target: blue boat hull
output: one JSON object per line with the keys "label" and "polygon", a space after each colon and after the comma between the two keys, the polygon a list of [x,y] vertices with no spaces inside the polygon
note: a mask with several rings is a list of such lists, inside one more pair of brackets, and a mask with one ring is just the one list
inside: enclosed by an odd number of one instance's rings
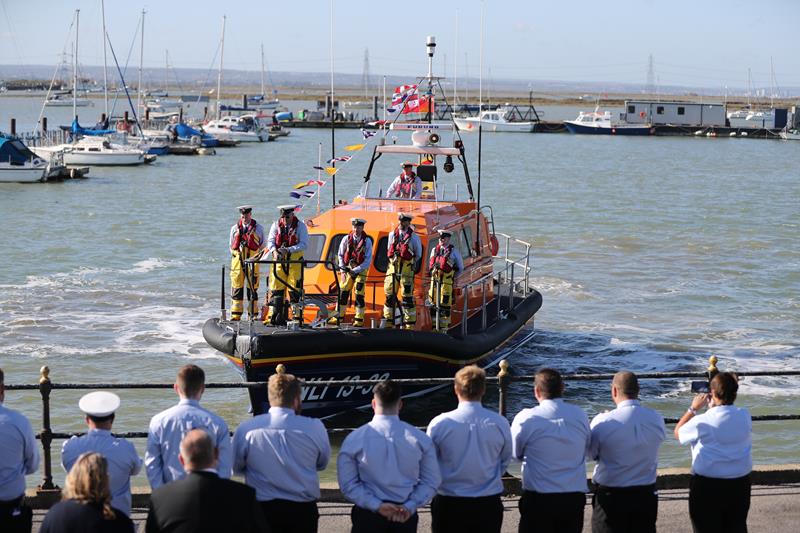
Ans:
{"label": "blue boat hull", "polygon": [[620,128],[610,127],[593,127],[574,124],[569,122],[565,122],[566,127],[570,133],[579,134],[610,135],[627,135],[644,136],[653,134],[653,129],[649,126],[624,127]]}

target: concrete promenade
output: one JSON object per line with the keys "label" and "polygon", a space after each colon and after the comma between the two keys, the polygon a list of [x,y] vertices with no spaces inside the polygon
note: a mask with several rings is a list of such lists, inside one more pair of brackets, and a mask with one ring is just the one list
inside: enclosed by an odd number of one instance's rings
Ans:
{"label": "concrete promenade", "polygon": [[[748,527],[751,532],[762,532],[779,533],[795,531],[800,523],[800,482],[782,485],[754,486],[752,490],[751,507],[748,519]],[[670,489],[659,491],[659,502],[658,531],[664,533],[691,533],[692,529],[688,516],[688,489]],[[349,516],[351,505],[344,503],[326,502],[319,504],[320,516],[319,533],[344,533],[349,531],[350,523]],[[505,512],[502,532],[516,532],[518,525],[518,497],[504,497]],[[419,532],[430,531],[430,507],[425,507],[420,512]],[[138,530],[143,532],[146,509],[135,509],[133,514]],[[587,495],[587,504],[585,512],[584,532],[591,532],[591,497]],[[34,516],[34,531],[38,531],[45,512],[37,509]]]}

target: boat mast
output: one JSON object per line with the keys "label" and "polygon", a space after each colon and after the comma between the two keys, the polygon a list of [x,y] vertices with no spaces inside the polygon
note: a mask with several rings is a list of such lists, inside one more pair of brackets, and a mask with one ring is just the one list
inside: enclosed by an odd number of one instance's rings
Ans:
{"label": "boat mast", "polygon": [[[480,28],[479,64],[479,98],[478,121],[478,149],[477,172],[477,206],[480,210],[481,186],[482,135],[482,114],[483,108],[482,93],[483,57],[484,31],[484,5],[482,1],[481,5]],[[475,233],[479,239],[480,230]]]}
{"label": "boat mast", "polygon": [[107,38],[105,21],[104,0],[101,0],[101,14],[102,20],[103,42],[103,53],[104,63],[103,68],[104,90],[104,110],[106,119],[109,119],[108,98],[107,62],[107,47],[106,40]]}
{"label": "boat mast", "polygon": [[[334,100],[334,21],[333,17],[334,13],[334,1],[331,0],[330,5],[330,29],[331,69],[331,94],[330,98],[331,128],[331,166],[335,168],[335,132],[334,123],[335,119]],[[336,176],[335,173],[331,176],[332,186],[332,204],[334,208],[336,204],[336,195],[335,190]]]}
{"label": "boat mast", "polygon": [[76,29],[73,60],[73,117],[77,120],[77,82],[78,74],[77,76],[78,62],[78,47],[79,25],[79,15],[80,9],[76,9]]}
{"label": "boat mast", "polygon": [[223,67],[224,45],[225,34],[226,16],[223,15],[222,22],[222,27],[220,57],[218,77],[217,94],[217,101],[216,105],[217,109],[217,119],[221,118],[220,96],[222,80]]}
{"label": "boat mast", "polygon": [[261,42],[261,94],[265,99],[265,86],[264,73],[265,69],[264,50],[264,46]]}
{"label": "boat mast", "polygon": [[457,85],[458,71],[457,67],[458,59],[458,26],[459,12],[460,11],[456,10],[455,25],[455,39],[454,64],[453,93],[453,107],[451,113],[455,111],[457,106]]}
{"label": "boat mast", "polygon": [[168,94],[168,87],[169,79],[168,81],[169,75],[168,77],[169,62],[168,49],[165,49],[165,83],[163,91],[167,96]]}
{"label": "boat mast", "polygon": [[[141,23],[140,50],[140,59],[138,76],[137,95],[137,113],[141,113],[142,85],[143,63],[144,37],[145,19],[145,10],[142,8]],[[140,133],[141,131],[141,125],[140,127]]]}

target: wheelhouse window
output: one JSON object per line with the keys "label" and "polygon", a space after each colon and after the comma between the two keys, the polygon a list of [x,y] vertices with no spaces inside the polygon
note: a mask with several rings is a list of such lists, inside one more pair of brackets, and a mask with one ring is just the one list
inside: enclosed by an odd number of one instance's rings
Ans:
{"label": "wheelhouse window", "polygon": [[[320,259],[326,238],[324,234],[308,234],[308,245],[303,257],[307,260],[311,260],[315,261]],[[312,268],[316,265],[310,265],[309,268]]]}
{"label": "wheelhouse window", "polygon": [[685,107],[681,106],[680,105],[677,109],[677,114],[680,115],[685,115]]}
{"label": "wheelhouse window", "polygon": [[662,115],[664,114],[664,106],[657,106],[656,110],[657,114]]}
{"label": "wheelhouse window", "polygon": [[[388,248],[388,236],[384,236],[379,239],[377,246],[373,246],[373,267],[379,272],[386,273],[388,269],[389,261],[387,254]],[[425,257],[425,247],[423,243],[422,248],[422,254],[421,258],[417,258],[417,261],[415,265],[415,273],[419,273],[420,269]]]}
{"label": "wheelhouse window", "polygon": [[460,238],[459,238],[457,243],[455,243],[463,259],[473,256],[471,243],[473,242],[472,237],[472,232],[470,227],[464,226],[461,232],[458,233]]}
{"label": "wheelhouse window", "polygon": [[631,113],[635,113],[635,106],[633,105],[628,105],[627,108],[627,112],[633,114]]}

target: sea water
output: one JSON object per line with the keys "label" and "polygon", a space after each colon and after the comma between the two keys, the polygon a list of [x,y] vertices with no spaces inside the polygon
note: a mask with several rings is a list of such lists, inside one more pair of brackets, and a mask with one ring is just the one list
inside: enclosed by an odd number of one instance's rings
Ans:
{"label": "sea water", "polygon": [[[703,371],[711,354],[718,355],[721,370],[800,370],[800,185],[796,170],[800,143],[736,138],[575,136],[566,134],[487,134],[483,135],[480,203],[493,206],[496,229],[533,243],[533,283],[545,300],[535,319],[536,336],[509,360],[515,375],[531,374],[544,365],[566,372]],[[296,129],[276,142],[219,149],[213,157],[161,156],[152,166],[91,169],[88,179],[44,184],[0,184],[0,251],[0,363],[8,383],[37,383],[39,366],[49,365],[53,382],[172,382],[179,367],[190,362],[203,366],[209,381],[238,381],[238,374],[201,336],[203,321],[219,314],[220,268],[229,263],[227,232],[238,216],[236,205],[254,203],[254,217],[267,227],[295,183],[315,176],[319,147],[330,157],[330,130]],[[755,414],[798,413],[798,378],[745,378],[736,403]],[[753,451],[756,464],[798,462],[797,441],[800,421],[754,423]],[[171,390],[123,390],[116,431],[144,431],[151,416],[176,402]],[[689,380],[642,381],[642,400],[668,417],[679,417],[690,404]],[[225,416],[232,429],[249,415],[245,390],[207,390],[203,404]],[[592,414],[612,408],[608,383],[568,382],[565,396]],[[85,428],[76,403],[84,391],[53,391],[53,431],[79,431]],[[350,199],[358,192],[372,150],[368,147],[340,169],[336,182],[337,198]],[[408,400],[403,417],[420,425],[454,404],[449,387],[424,401]],[[1,98],[0,121],[17,118],[19,130],[32,129],[39,112],[40,99]],[[42,425],[39,392],[7,392],[5,405],[24,412],[38,429]],[[688,466],[691,456],[669,435],[661,453],[661,466]],[[509,416],[534,404],[531,383],[515,383],[509,397]],[[477,136],[464,136],[475,191],[477,195]],[[337,155],[345,154],[341,147],[362,142],[359,130],[336,130]],[[46,109],[51,128],[70,121],[71,109]],[[338,417],[330,423],[349,428],[369,418],[364,413]],[[79,109],[83,125],[93,124],[97,107]],[[322,193],[322,209],[332,205],[330,181]],[[545,117],[576,115],[571,109],[552,108]],[[317,211],[314,199],[304,209],[308,217]],[[496,393],[490,392],[487,403],[496,407]],[[387,181],[400,169],[384,169]],[[54,464],[61,459],[55,442]],[[333,478],[332,466],[323,477]]]}

